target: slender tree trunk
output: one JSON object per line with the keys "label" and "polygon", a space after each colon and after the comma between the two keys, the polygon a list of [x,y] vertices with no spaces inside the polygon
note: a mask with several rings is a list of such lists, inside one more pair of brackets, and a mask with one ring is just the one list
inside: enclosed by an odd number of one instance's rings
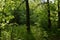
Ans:
{"label": "slender tree trunk", "polygon": [[49,0],[47,0],[47,4],[48,10],[47,8],[48,14],[48,29],[51,30],[51,24],[50,15],[50,11]]}
{"label": "slender tree trunk", "polygon": [[28,0],[26,0],[26,21],[27,31],[29,34],[30,30],[30,18],[29,9],[29,5]]}
{"label": "slender tree trunk", "polygon": [[26,20],[27,32],[27,39],[25,40],[30,40],[30,18],[29,9],[29,5],[28,0],[26,0]]}
{"label": "slender tree trunk", "polygon": [[49,0],[47,0],[47,5],[48,9],[47,7],[48,15],[48,40],[50,40],[51,34],[51,24],[50,15],[50,11]]}
{"label": "slender tree trunk", "polygon": [[[58,29],[60,29],[60,0],[58,0]],[[57,36],[58,34],[57,39],[60,40],[60,35],[59,37],[60,33],[60,30],[58,30],[58,32]]]}
{"label": "slender tree trunk", "polygon": [[60,2],[59,4],[60,0],[58,0],[58,28],[60,28]]}

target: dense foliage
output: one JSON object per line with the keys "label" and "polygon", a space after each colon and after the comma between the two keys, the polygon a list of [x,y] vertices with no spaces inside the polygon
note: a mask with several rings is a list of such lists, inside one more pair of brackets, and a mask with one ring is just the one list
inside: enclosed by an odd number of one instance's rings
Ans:
{"label": "dense foliage", "polygon": [[54,3],[50,2],[49,5],[50,9],[50,13],[51,27],[51,31],[49,31],[48,24],[48,15],[47,8],[48,10],[47,5],[47,3],[41,3],[41,0],[27,0],[29,1],[29,5],[30,17],[30,28],[31,30],[29,35],[27,32],[26,19],[26,2],[23,0],[0,0],[0,27],[1,31],[0,35],[1,35],[0,39],[3,40],[60,40],[60,28],[58,26],[58,0],[54,0]]}

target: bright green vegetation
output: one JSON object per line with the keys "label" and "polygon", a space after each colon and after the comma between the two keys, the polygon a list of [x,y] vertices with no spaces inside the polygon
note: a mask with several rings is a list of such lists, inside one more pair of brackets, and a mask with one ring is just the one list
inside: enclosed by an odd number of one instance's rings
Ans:
{"label": "bright green vegetation", "polygon": [[60,40],[60,27],[58,27],[58,21],[59,23],[58,18],[58,0],[55,0],[54,3],[49,3],[50,10],[50,14],[51,26],[51,30],[49,31],[50,28],[48,28],[48,15],[47,8],[48,10],[47,5],[47,3],[45,3],[41,4],[41,0],[28,0],[29,2],[29,9],[30,13],[29,11],[30,15],[30,31],[31,29],[30,33],[27,32],[26,19],[26,2],[23,0],[0,0],[0,35],[1,35],[0,39],[3,40]]}

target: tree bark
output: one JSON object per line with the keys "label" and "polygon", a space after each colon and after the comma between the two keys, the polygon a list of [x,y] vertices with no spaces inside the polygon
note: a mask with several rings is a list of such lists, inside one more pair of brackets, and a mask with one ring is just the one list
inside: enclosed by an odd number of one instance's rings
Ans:
{"label": "tree bark", "polygon": [[26,20],[27,32],[30,32],[30,18],[29,9],[29,5],[28,0],[26,0]]}
{"label": "tree bark", "polygon": [[58,0],[58,28],[60,28],[60,2],[59,4],[60,0]]}
{"label": "tree bark", "polygon": [[50,11],[49,0],[47,0],[47,5],[48,9],[47,7],[48,15],[48,31],[47,29],[48,33],[48,40],[49,40],[49,39],[51,36],[51,24],[50,15]]}
{"label": "tree bark", "polygon": [[49,0],[47,0],[47,5],[48,9],[47,7],[48,15],[48,29],[51,30],[51,24],[50,15],[50,11]]}

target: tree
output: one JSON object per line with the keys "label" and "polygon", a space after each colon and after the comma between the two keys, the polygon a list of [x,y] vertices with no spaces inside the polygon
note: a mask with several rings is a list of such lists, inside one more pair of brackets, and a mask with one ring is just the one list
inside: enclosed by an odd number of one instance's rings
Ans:
{"label": "tree", "polygon": [[[49,0],[47,0],[47,5],[48,9],[47,7],[48,15],[48,38],[51,38],[50,37],[51,33],[50,35],[51,31],[51,24],[50,15],[50,11]],[[49,40],[50,39],[48,39],[48,40]]]}
{"label": "tree", "polygon": [[48,9],[47,7],[48,15],[48,28],[50,31],[51,25],[50,15],[50,11],[49,0],[47,0],[47,5]]}
{"label": "tree", "polygon": [[58,0],[58,26],[60,29],[60,2],[59,4],[60,0]]}
{"label": "tree", "polygon": [[26,0],[26,19],[27,31],[30,32],[30,18],[29,9],[29,5],[28,0]]}

